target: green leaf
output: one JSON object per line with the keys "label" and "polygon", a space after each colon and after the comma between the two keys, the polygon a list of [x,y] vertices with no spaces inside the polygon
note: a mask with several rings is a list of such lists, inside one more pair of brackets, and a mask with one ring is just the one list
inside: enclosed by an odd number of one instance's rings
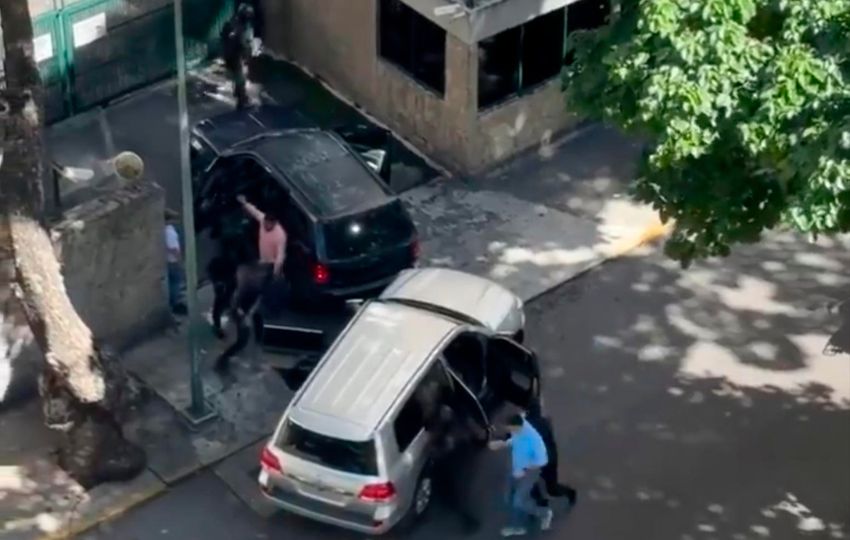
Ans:
{"label": "green leaf", "polygon": [[649,138],[651,149],[640,162],[641,179],[635,182],[635,195],[661,212],[662,219],[676,219],[677,233],[668,245],[667,254],[686,264],[695,258],[727,254],[735,243],[758,241],[765,229],[786,225],[811,234],[831,234],[850,229],[850,30],[850,0],[619,0],[620,10],[606,29],[572,40],[576,61],[564,71],[565,91],[572,110],[611,122],[625,129],[636,129]]}

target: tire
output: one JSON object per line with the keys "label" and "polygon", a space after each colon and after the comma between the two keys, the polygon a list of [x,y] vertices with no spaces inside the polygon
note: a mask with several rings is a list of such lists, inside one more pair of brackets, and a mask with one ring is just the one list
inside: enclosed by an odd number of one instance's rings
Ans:
{"label": "tire", "polygon": [[434,496],[434,481],[427,466],[420,475],[417,481],[412,501],[403,518],[399,521],[398,528],[403,531],[408,531],[418,525],[431,507]]}

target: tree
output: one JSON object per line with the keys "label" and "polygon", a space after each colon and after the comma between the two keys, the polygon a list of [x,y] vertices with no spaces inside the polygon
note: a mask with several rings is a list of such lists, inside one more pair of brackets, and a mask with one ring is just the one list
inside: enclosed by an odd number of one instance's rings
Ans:
{"label": "tree", "polygon": [[14,288],[34,338],[44,354],[44,371],[39,383],[47,425],[64,431],[58,455],[60,465],[83,486],[87,488],[104,481],[130,478],[143,469],[146,460],[143,451],[124,438],[120,422],[137,392],[115,357],[100,347],[68,298],[60,266],[43,220],[42,84],[33,55],[33,31],[27,0],[0,0],[0,18],[3,32],[5,87],[2,91],[4,132],[2,163],[0,167],[0,241],[4,252],[10,253],[14,266]]}
{"label": "tree", "polygon": [[609,25],[594,31],[577,33],[570,38],[571,63],[563,72],[568,108],[614,124],[649,141],[633,188],[637,199],[652,204],[664,220],[674,219],[675,227],[665,252],[685,265],[699,257],[727,255],[734,244],[758,241],[763,231],[786,225],[813,235],[850,231],[850,39],[850,3],[846,0],[613,0]]}

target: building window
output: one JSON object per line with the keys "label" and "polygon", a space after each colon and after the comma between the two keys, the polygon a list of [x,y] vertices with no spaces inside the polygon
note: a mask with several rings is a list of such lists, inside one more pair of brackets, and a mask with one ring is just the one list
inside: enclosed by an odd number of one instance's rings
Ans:
{"label": "building window", "polygon": [[[567,6],[567,17],[568,31],[591,30],[601,27],[606,23],[611,13],[611,6],[609,0],[580,0]],[[564,62],[568,65],[572,63],[574,58],[572,52],[568,51],[565,56]]]}
{"label": "building window", "polygon": [[610,10],[610,0],[578,0],[567,7],[550,12],[519,26],[507,30],[479,42],[478,109],[486,109],[514,96],[537,86],[559,75],[562,67],[570,59],[566,52],[566,38],[569,31],[591,29],[604,25]]}
{"label": "building window", "polygon": [[442,96],[445,90],[445,57],[446,31],[399,0],[381,0],[379,7],[379,52],[380,56],[398,66],[419,82]]}

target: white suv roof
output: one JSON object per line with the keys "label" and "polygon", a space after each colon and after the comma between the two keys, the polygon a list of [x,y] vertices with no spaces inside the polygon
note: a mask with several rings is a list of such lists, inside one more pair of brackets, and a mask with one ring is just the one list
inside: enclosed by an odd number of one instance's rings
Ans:
{"label": "white suv roof", "polygon": [[387,287],[380,297],[384,299],[395,299],[411,301],[436,307],[470,319],[494,331],[498,331],[506,313],[517,308],[521,309],[523,303],[516,295],[504,287],[488,279],[468,273],[446,268],[424,268],[404,270],[396,280]]}
{"label": "white suv roof", "polygon": [[372,302],[362,308],[355,319],[325,355],[290,410],[289,417],[295,422],[318,432],[354,441],[367,440],[389,410],[426,364],[432,354],[460,323],[438,314],[400,304]]}

